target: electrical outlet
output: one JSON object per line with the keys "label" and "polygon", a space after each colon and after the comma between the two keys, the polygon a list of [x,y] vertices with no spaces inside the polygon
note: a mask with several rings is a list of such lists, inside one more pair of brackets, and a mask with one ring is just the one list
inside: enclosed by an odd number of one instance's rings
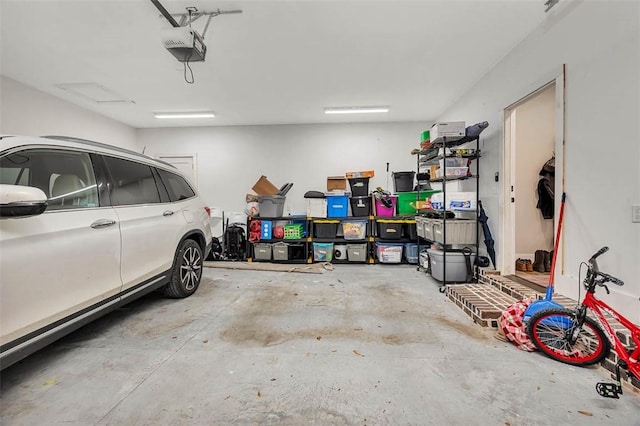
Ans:
{"label": "electrical outlet", "polygon": [[635,204],[633,205],[632,206],[632,223],[640,223],[640,204]]}

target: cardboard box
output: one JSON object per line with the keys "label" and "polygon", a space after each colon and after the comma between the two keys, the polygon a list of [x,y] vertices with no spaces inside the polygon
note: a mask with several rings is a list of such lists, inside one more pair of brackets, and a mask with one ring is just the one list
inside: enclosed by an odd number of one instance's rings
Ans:
{"label": "cardboard box", "polygon": [[444,137],[446,137],[448,141],[453,141],[461,139],[465,136],[466,132],[465,124],[464,120],[459,122],[443,122],[435,123],[431,128],[430,133],[431,143],[434,144],[442,142]]}
{"label": "cardboard box", "polygon": [[370,177],[368,178],[374,177],[374,173],[373,169],[368,171],[348,172],[345,173],[345,177],[348,179],[357,178],[363,178]]}
{"label": "cardboard box", "polygon": [[329,176],[327,179],[327,191],[340,190],[346,190],[347,186],[347,181],[345,177],[343,176]]}
{"label": "cardboard box", "polygon": [[275,195],[278,193],[279,189],[268,180],[266,176],[262,175],[254,185],[252,189],[256,194],[261,195]]}

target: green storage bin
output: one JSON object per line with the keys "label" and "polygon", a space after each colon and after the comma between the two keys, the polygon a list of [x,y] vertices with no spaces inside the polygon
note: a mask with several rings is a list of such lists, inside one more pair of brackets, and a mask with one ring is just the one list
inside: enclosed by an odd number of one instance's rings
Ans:
{"label": "green storage bin", "polygon": [[[411,203],[415,204],[418,199],[418,194],[417,190],[412,192],[402,192],[396,193],[398,200],[397,204],[398,208],[398,215],[416,214],[416,209],[410,205]],[[431,197],[435,193],[442,191],[436,190],[426,190],[424,191],[420,191],[420,197],[419,201],[423,201]]]}

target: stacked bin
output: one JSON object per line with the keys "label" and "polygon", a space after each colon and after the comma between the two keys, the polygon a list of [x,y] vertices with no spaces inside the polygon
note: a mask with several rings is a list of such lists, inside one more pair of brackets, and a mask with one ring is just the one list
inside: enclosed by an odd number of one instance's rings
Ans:
{"label": "stacked bin", "polygon": [[363,244],[349,244],[347,248],[348,262],[367,262],[367,244],[365,243]]}
{"label": "stacked bin", "polygon": [[257,243],[253,245],[254,249],[254,254],[253,258],[256,260],[264,260],[269,261],[272,257],[272,245],[268,243]]}
{"label": "stacked bin", "polygon": [[376,242],[376,249],[377,257],[380,263],[401,263],[402,259],[404,244],[400,243],[384,243]]}
{"label": "stacked bin", "polygon": [[350,201],[352,216],[359,217],[365,217],[371,215],[371,198],[367,196],[350,196]]}
{"label": "stacked bin", "polygon": [[334,218],[347,217],[348,213],[349,197],[346,195],[326,195],[327,203],[327,208],[328,212],[327,217]]}
{"label": "stacked bin", "polygon": [[314,242],[313,245],[314,257],[314,261],[325,261],[330,262],[333,258],[333,251],[334,243],[318,243]]}
{"label": "stacked bin", "polygon": [[357,220],[342,220],[342,230],[344,239],[349,240],[364,240],[366,237],[368,220]]}
{"label": "stacked bin", "polygon": [[398,219],[378,219],[377,222],[377,234],[379,238],[392,240],[395,239],[401,239],[403,232],[403,226],[406,220]]}

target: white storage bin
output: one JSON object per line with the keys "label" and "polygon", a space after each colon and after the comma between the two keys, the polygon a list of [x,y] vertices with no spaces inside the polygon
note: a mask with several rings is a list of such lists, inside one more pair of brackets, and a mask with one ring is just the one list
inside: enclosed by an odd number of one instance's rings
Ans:
{"label": "white storage bin", "polygon": [[382,263],[399,263],[402,261],[402,257],[404,245],[400,243],[376,243],[378,260]]}
{"label": "white storage bin", "polygon": [[347,240],[361,240],[366,238],[366,233],[368,220],[343,220],[342,223],[343,238]]}
{"label": "white storage bin", "polygon": [[432,240],[440,243],[450,245],[454,244],[458,245],[467,244],[476,244],[476,220],[452,219],[448,219],[446,222],[446,241],[444,241],[443,228],[443,219],[432,219],[433,223],[433,238]]}
{"label": "white storage bin", "polygon": [[[447,201],[445,209],[475,210],[477,206],[476,201],[476,192],[447,192],[446,197]],[[432,209],[443,210],[445,193],[434,193],[431,198]]]}
{"label": "white storage bin", "polygon": [[[447,167],[446,170],[446,177],[449,178],[456,178],[463,177],[467,176],[468,171],[468,167]],[[436,171],[436,178],[439,178],[443,176],[443,171],[445,170],[441,168]]]}
{"label": "white storage bin", "polygon": [[307,198],[307,217],[318,218],[327,218],[327,198]]}
{"label": "white storage bin", "polygon": [[441,168],[445,167],[445,162],[447,168],[454,167],[466,167],[468,164],[469,159],[467,158],[455,157],[446,157],[448,158],[441,159],[439,160],[439,164],[440,168]]}
{"label": "white storage bin", "polygon": [[424,239],[428,240],[433,241],[433,220],[425,217],[416,216],[415,221],[416,219],[416,224],[417,232],[418,236]]}

